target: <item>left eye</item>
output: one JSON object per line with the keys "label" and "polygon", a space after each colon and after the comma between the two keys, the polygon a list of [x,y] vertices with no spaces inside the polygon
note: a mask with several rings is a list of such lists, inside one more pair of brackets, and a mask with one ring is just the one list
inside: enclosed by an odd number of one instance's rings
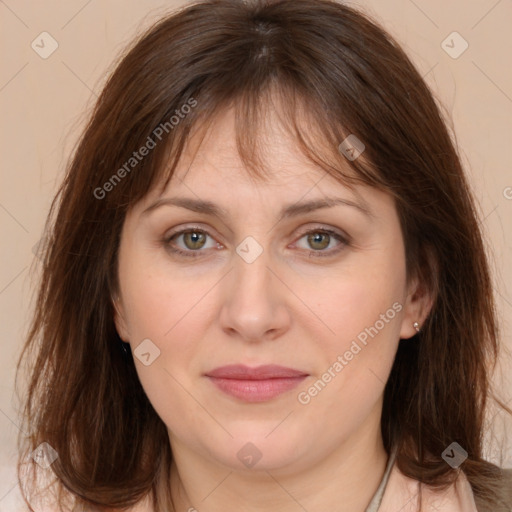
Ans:
{"label": "left eye", "polygon": [[[314,230],[316,231],[311,231],[302,236],[299,240],[306,238],[308,244],[315,249],[324,252],[326,252],[322,250],[327,248],[333,240],[337,239],[343,241],[342,237],[336,233],[326,230],[325,231],[319,230]],[[310,249],[304,248],[308,251]]]}
{"label": "left eye", "polygon": [[[207,232],[201,229],[187,229],[175,233],[167,237],[164,242],[166,246],[171,252],[188,257],[195,257],[200,256],[201,249],[208,248],[223,248],[222,244],[213,241],[213,239]],[[313,250],[303,247],[304,250],[308,251],[310,256],[327,256],[339,251],[341,246],[347,245],[347,241],[344,236],[332,230],[326,229],[315,229],[304,233],[298,240],[306,239],[306,242]],[[336,249],[332,250],[331,241],[336,240],[340,241]],[[185,247],[175,246],[175,242],[181,238]],[[208,247],[205,245],[208,237],[212,238],[213,243]],[[330,246],[331,247],[328,251],[324,250]]]}

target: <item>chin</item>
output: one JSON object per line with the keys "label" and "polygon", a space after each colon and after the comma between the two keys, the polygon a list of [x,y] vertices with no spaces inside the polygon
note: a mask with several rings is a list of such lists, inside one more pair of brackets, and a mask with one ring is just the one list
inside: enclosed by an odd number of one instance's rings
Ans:
{"label": "chin", "polygon": [[311,453],[306,440],[294,437],[284,428],[279,432],[271,430],[277,426],[274,423],[272,428],[258,428],[230,430],[234,437],[227,439],[225,443],[216,444],[211,451],[212,456],[233,470],[240,471],[269,471],[295,469],[306,462],[305,457]]}

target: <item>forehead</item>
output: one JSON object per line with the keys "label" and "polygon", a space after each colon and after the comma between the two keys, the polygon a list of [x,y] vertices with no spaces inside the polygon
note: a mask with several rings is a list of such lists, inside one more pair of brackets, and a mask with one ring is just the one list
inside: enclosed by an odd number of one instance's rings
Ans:
{"label": "forehead", "polygon": [[[296,202],[309,201],[328,196],[356,200],[367,212],[372,210],[364,204],[377,199],[377,189],[368,186],[348,160],[340,154],[337,140],[341,134],[333,135],[331,121],[319,115],[319,110],[304,97],[285,94],[277,87],[255,98],[241,96],[230,104],[218,104],[209,111],[205,110],[194,120],[181,152],[160,169],[148,193],[129,209],[134,213],[143,211],[163,198],[184,196],[222,205],[224,210],[274,209],[284,210],[283,206]],[[365,161],[365,155],[358,157],[358,161]]]}
{"label": "forehead", "polygon": [[[250,132],[241,134],[248,143],[251,163],[256,162],[261,176],[249,171],[237,143],[237,130],[245,128],[237,126],[236,110],[232,107],[216,114],[207,124],[198,127],[189,138],[171,179],[164,190],[176,190],[189,187],[210,192],[247,188],[253,191],[286,187],[289,194],[304,192],[320,180],[331,188],[346,188],[331,176],[327,175],[325,170],[306,156],[298,141],[285,126],[277,111],[267,107],[259,118],[256,128]],[[311,126],[304,126],[305,136],[310,139],[320,138],[312,130]],[[347,164],[343,170],[343,174],[354,175],[353,171]],[[319,141],[316,149],[320,152],[326,152]]]}
{"label": "forehead", "polygon": [[[235,113],[231,108],[216,116],[207,128],[195,133],[190,137],[172,176],[165,186],[151,191],[135,209],[144,214],[164,204],[184,207],[199,212],[227,218],[235,214],[271,214],[275,211],[280,211],[282,217],[296,215],[326,206],[341,204],[350,205],[371,219],[376,217],[369,203],[379,203],[392,213],[393,207],[392,201],[381,192],[367,186],[348,186],[341,180],[336,179],[307,157],[297,142],[284,127],[275,115],[270,116],[261,125],[255,145],[265,174],[264,179],[256,179],[247,169],[237,147]],[[342,171],[347,174],[353,172],[347,165]]]}

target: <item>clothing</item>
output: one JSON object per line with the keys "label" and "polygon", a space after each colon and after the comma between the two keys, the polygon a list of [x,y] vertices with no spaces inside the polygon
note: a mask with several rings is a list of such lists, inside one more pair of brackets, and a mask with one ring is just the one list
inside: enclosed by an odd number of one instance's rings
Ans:
{"label": "clothing", "polygon": [[389,457],[385,472],[381,481],[378,488],[365,512],[378,512],[384,493],[386,489],[390,474],[392,469],[394,465],[396,454],[396,450],[393,450]]}
{"label": "clothing", "polygon": [[[377,490],[365,512],[417,512],[419,508],[419,482],[407,477],[401,473],[395,463],[396,451],[392,451],[383,478]],[[456,482],[444,491],[435,491],[423,484],[422,489],[422,498],[423,510],[431,512],[478,512],[471,487],[463,472],[461,472]]]}

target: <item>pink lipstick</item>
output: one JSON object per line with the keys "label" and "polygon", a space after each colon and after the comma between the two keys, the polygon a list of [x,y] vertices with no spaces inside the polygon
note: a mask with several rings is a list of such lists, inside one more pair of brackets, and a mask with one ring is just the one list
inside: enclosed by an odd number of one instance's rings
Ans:
{"label": "pink lipstick", "polygon": [[278,396],[283,393],[292,389],[299,385],[308,375],[307,373],[293,369],[275,365],[264,365],[253,368],[243,365],[228,365],[209,371],[206,375],[212,383],[225,393],[241,400],[248,402],[261,402],[269,400]]}

